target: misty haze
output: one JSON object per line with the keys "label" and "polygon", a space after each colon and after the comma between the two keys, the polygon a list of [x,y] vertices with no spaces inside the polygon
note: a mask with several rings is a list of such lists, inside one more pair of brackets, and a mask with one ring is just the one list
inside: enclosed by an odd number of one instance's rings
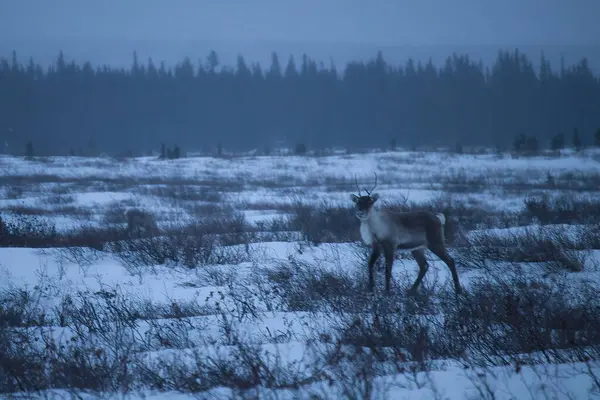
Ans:
{"label": "misty haze", "polygon": [[310,0],[128,1],[22,0],[0,2],[0,398],[248,399],[589,399],[600,394],[600,114],[600,2],[590,0],[504,1]]}

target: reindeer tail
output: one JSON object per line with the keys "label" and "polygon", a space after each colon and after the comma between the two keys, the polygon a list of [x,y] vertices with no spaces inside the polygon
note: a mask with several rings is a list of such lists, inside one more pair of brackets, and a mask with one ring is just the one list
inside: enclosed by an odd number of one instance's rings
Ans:
{"label": "reindeer tail", "polygon": [[436,214],[436,215],[440,221],[442,225],[445,225],[446,219],[444,215],[445,214],[439,213]]}
{"label": "reindeer tail", "polygon": [[446,219],[443,213],[437,213],[436,215],[440,221],[442,226],[440,234],[441,234],[442,243],[445,243],[445,235],[444,231]]}

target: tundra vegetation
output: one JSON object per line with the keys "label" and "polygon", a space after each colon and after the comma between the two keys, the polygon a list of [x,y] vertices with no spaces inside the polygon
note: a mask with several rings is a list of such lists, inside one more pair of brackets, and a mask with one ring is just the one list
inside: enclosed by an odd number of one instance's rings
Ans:
{"label": "tundra vegetation", "polygon": [[[170,398],[176,395],[204,398],[364,399],[427,397],[432,399],[589,398],[600,392],[600,277],[600,166],[596,150],[542,152],[536,156],[494,151],[407,151],[395,146],[395,151],[375,150],[358,153],[341,150],[330,154],[201,156],[182,158],[0,157],[0,394],[8,396]],[[372,249],[362,242],[355,204],[349,199],[357,185],[371,188],[375,171],[378,178],[376,209],[410,213],[420,210],[444,215],[443,234],[448,255],[453,258],[463,293],[457,296],[450,269],[428,250],[423,253],[429,268],[413,295],[406,295],[419,273],[411,254],[395,253],[389,293],[385,291],[385,260],[373,262],[373,291],[369,291],[368,264]]]}

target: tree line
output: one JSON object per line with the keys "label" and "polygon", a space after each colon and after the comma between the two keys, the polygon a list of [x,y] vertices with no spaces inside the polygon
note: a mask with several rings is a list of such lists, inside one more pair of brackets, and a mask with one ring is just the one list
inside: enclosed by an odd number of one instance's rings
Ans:
{"label": "tree line", "polygon": [[119,68],[67,61],[61,51],[53,65],[45,68],[31,59],[22,63],[14,51],[10,59],[0,58],[0,139],[13,153],[22,153],[25,143],[33,142],[38,154],[72,154],[158,151],[165,142],[189,150],[223,147],[231,150],[265,149],[281,141],[291,146],[301,143],[309,148],[342,147],[383,147],[393,142],[401,146],[431,145],[436,146],[477,145],[510,147],[518,135],[533,137],[542,145],[549,145],[553,137],[578,130],[584,144],[593,142],[594,133],[600,126],[600,77],[594,75],[585,59],[568,66],[563,63],[554,69],[542,54],[538,69],[518,50],[500,50],[494,64],[488,67],[466,55],[452,54],[439,68],[430,61],[409,60],[403,65],[390,65],[380,51],[369,61],[348,62],[342,69],[316,61],[305,55],[298,60],[291,57],[283,63],[274,52],[270,66],[264,68],[239,56],[235,66],[220,66],[218,54],[213,51],[196,63],[187,58],[173,66],[140,60],[134,52],[131,68]]}

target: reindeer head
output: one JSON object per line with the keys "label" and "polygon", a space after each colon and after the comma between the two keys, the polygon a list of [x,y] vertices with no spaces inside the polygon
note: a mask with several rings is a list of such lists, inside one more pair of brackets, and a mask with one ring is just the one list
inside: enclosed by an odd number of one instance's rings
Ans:
{"label": "reindeer head", "polygon": [[365,195],[361,195],[361,191],[358,185],[357,181],[355,176],[355,181],[358,191],[358,196],[354,194],[351,194],[351,200],[355,203],[356,207],[355,214],[357,218],[361,220],[365,220],[369,218],[369,213],[374,203],[378,200],[379,196],[377,193],[371,193],[376,188],[377,184],[377,176],[375,173],[375,183],[374,187],[370,190],[364,189],[368,193]]}

